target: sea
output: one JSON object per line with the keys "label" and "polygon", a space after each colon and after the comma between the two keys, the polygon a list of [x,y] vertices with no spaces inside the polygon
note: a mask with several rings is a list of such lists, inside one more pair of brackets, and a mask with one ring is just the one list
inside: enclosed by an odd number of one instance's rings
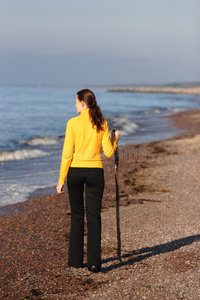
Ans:
{"label": "sea", "polygon": [[[63,144],[67,121],[71,118],[77,116],[75,105],[76,94],[78,90],[74,88],[9,87],[0,87],[0,204],[1,208],[9,204],[25,201],[30,197],[55,193],[58,180]],[[121,145],[130,144],[137,144],[161,140],[172,137],[180,132],[173,124],[170,118],[160,118],[182,111],[200,109],[200,96],[196,95],[170,94],[163,94],[120,92],[109,92],[105,89],[93,88],[99,106],[100,106],[105,118],[108,122],[110,130],[114,129],[119,129],[121,133],[121,137],[120,141]]]}

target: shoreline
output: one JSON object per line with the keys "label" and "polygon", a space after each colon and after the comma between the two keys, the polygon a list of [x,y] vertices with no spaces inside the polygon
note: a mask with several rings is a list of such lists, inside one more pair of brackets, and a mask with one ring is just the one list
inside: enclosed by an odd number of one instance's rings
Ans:
{"label": "shoreline", "polygon": [[[185,111],[176,113],[172,115],[168,116],[160,117],[162,118],[171,119],[174,124],[174,128],[175,127],[184,131],[171,137],[163,140],[155,141],[144,143],[136,144],[136,149],[137,147],[138,151],[136,150],[135,154],[137,157],[137,151],[139,154],[140,149],[152,144],[153,143],[157,143],[157,144],[161,143],[165,141],[168,141],[176,139],[181,139],[185,137],[193,136],[200,133],[200,110],[192,110],[188,111]],[[25,203],[28,202],[33,199],[37,199],[50,196],[57,195],[55,192],[55,194],[49,193],[50,194],[46,194],[43,196],[29,196],[27,200],[21,202],[10,204],[5,205],[0,207],[0,218],[1,218],[9,214],[13,214],[18,213],[27,209],[23,208],[26,207]],[[119,153],[125,151],[131,152],[131,148],[134,147],[134,144],[129,144],[125,146],[123,146],[119,149]],[[106,163],[105,168],[109,168],[111,167],[110,164],[113,158],[111,158],[111,160],[106,159]],[[52,186],[50,189],[53,190]],[[199,120],[198,122],[198,118],[199,116]],[[107,163],[109,166],[107,167]],[[35,194],[36,192],[32,193]],[[104,194],[105,196],[105,191]]]}
{"label": "shoreline", "polygon": [[[197,159],[200,153],[200,111],[179,112],[170,117],[176,126],[185,131],[172,138],[163,141],[123,146],[119,148],[119,170],[120,204],[123,264],[117,263],[116,254],[115,225],[115,200],[114,159],[105,159],[104,164],[105,179],[106,183],[102,206],[102,223],[103,227],[102,246],[103,270],[98,274],[90,274],[86,267],[80,270],[68,267],[67,262],[70,220],[70,210],[67,192],[63,195],[53,194],[41,197],[32,198],[24,202],[8,205],[18,212],[0,216],[2,232],[1,248],[3,249],[2,271],[3,288],[0,293],[4,299],[17,299],[21,297],[28,297],[32,299],[75,299],[79,297],[85,299],[93,299],[93,294],[99,299],[109,298],[114,293],[123,296],[132,295],[132,299],[142,299],[143,295],[149,300],[157,299],[196,299],[195,285],[197,281],[198,252],[196,248],[197,242],[200,238],[198,234],[198,199],[192,193],[198,193],[198,185],[193,185],[195,181],[192,176],[197,172],[191,173],[194,167],[198,167]],[[188,192],[183,190],[187,187],[192,200],[188,207],[188,201],[180,202]],[[181,291],[175,283],[184,286],[185,295],[181,298]],[[185,177],[183,181],[180,176],[181,171]],[[177,274],[177,267],[183,272]],[[166,251],[166,247],[171,247],[171,251]],[[156,289],[156,284],[163,286]],[[192,287],[193,296],[189,295]],[[143,255],[145,251],[152,254]],[[83,262],[87,263],[85,254]],[[164,250],[155,247],[162,246]],[[180,185],[180,190],[175,191]],[[85,238],[87,232],[85,226]]]}
{"label": "shoreline", "polygon": [[[187,129],[188,128],[189,128],[191,124],[184,125],[185,123],[185,117],[186,119],[188,115],[195,115],[195,112],[200,113],[200,110],[195,111],[186,111],[177,113],[170,116],[162,117],[160,118],[164,118],[171,119],[173,122],[175,127],[179,128],[179,129],[183,130],[183,132],[166,139],[154,142],[155,141],[144,143],[136,144],[136,145],[138,149],[146,145],[153,143],[160,143],[163,141],[167,140],[171,140],[185,136],[190,135],[191,130]],[[42,197],[44,197],[56,195],[56,193],[49,193],[42,196],[32,196],[30,195],[25,201],[14,203],[8,204],[0,207],[0,218],[1,218],[9,214],[13,214],[18,213],[25,210],[26,205],[24,205],[26,202],[31,200],[32,199],[38,199]],[[125,147],[128,147],[128,152],[131,152],[130,148],[135,146],[133,144],[129,144]],[[198,128],[195,128],[195,132],[199,133],[198,132]],[[109,160],[106,160],[108,164],[109,166],[110,164]],[[194,128],[192,128],[192,131],[194,135]],[[51,186],[50,190],[52,191],[53,188]],[[122,145],[121,150],[124,148]],[[183,121],[182,119],[182,115],[184,119]],[[36,192],[32,193],[36,195]]]}
{"label": "shoreline", "polygon": [[109,92],[132,93],[152,93],[171,94],[177,94],[196,95],[200,95],[200,88],[199,86],[195,87],[156,87],[146,86],[148,87],[143,86],[140,86],[136,87],[124,87],[108,88],[107,91]]}

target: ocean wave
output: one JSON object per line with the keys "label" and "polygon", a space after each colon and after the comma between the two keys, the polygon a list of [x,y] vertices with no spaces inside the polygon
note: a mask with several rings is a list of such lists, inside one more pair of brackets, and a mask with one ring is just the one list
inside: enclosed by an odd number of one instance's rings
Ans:
{"label": "ocean wave", "polygon": [[156,113],[154,114],[161,113],[161,110],[159,109],[152,109],[144,111],[145,114],[149,114]]}
{"label": "ocean wave", "polygon": [[108,121],[112,122],[112,124],[116,129],[120,130],[121,135],[123,136],[127,136],[134,133],[136,128],[138,128],[138,125],[135,123],[130,121],[127,116],[121,114],[116,117],[114,117],[110,116],[106,118]]}
{"label": "ocean wave", "polygon": [[167,107],[167,111],[169,111],[171,113],[175,113],[182,112],[186,110],[187,110],[187,108],[181,107]]}
{"label": "ocean wave", "polygon": [[64,137],[60,137],[49,135],[47,136],[42,136],[29,139],[21,141],[19,142],[22,144],[30,145],[30,146],[47,145],[54,145],[59,143],[63,143],[64,139]]}
{"label": "ocean wave", "polygon": [[167,108],[158,109],[154,108],[156,109],[152,109],[144,111],[145,114],[158,114],[163,112],[164,113],[168,112],[173,113],[181,112],[186,110],[186,108],[182,107],[165,107]]}
{"label": "ocean wave", "polygon": [[22,150],[3,151],[0,151],[0,161],[8,161],[21,160],[30,158],[34,158],[42,156],[44,156],[48,155],[48,153],[37,149],[33,150],[22,149]]}
{"label": "ocean wave", "polygon": [[45,188],[49,187],[47,186],[33,186],[25,184],[23,184],[19,182],[15,183],[12,183],[8,182],[10,183],[5,183],[1,184],[0,189],[0,207],[3,206],[20,202],[27,200],[29,195],[38,189]]}
{"label": "ocean wave", "polygon": [[32,177],[43,175],[48,175],[56,173],[58,174],[59,172],[59,170],[53,170],[55,171],[40,172],[21,175],[12,176],[0,177],[0,180],[14,179]]}
{"label": "ocean wave", "polygon": [[10,183],[4,183],[1,185],[0,196],[0,207],[3,206],[10,204],[12,204],[25,201],[27,198],[30,192],[31,192],[35,189],[31,186],[29,187],[23,184],[17,183],[14,184]]}

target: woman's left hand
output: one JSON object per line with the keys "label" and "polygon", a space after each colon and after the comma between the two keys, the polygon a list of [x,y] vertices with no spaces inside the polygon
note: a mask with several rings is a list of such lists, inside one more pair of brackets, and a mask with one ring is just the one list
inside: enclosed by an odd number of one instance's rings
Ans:
{"label": "woman's left hand", "polygon": [[57,192],[60,194],[64,193],[63,188],[64,185],[60,184],[58,184],[56,188]]}
{"label": "woman's left hand", "polygon": [[111,137],[115,137],[118,141],[119,140],[121,136],[119,131],[114,129],[113,131],[112,129],[111,136]]}

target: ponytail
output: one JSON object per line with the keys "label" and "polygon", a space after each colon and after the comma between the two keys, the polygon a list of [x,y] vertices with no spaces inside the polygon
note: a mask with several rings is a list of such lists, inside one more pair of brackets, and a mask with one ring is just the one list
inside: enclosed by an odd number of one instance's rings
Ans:
{"label": "ponytail", "polygon": [[104,118],[100,108],[97,104],[97,102],[94,94],[91,90],[87,89],[83,89],[85,90],[82,90],[77,93],[78,99],[84,101],[89,109],[89,113],[92,125],[96,127],[97,132],[99,132],[101,130],[103,130]]}

